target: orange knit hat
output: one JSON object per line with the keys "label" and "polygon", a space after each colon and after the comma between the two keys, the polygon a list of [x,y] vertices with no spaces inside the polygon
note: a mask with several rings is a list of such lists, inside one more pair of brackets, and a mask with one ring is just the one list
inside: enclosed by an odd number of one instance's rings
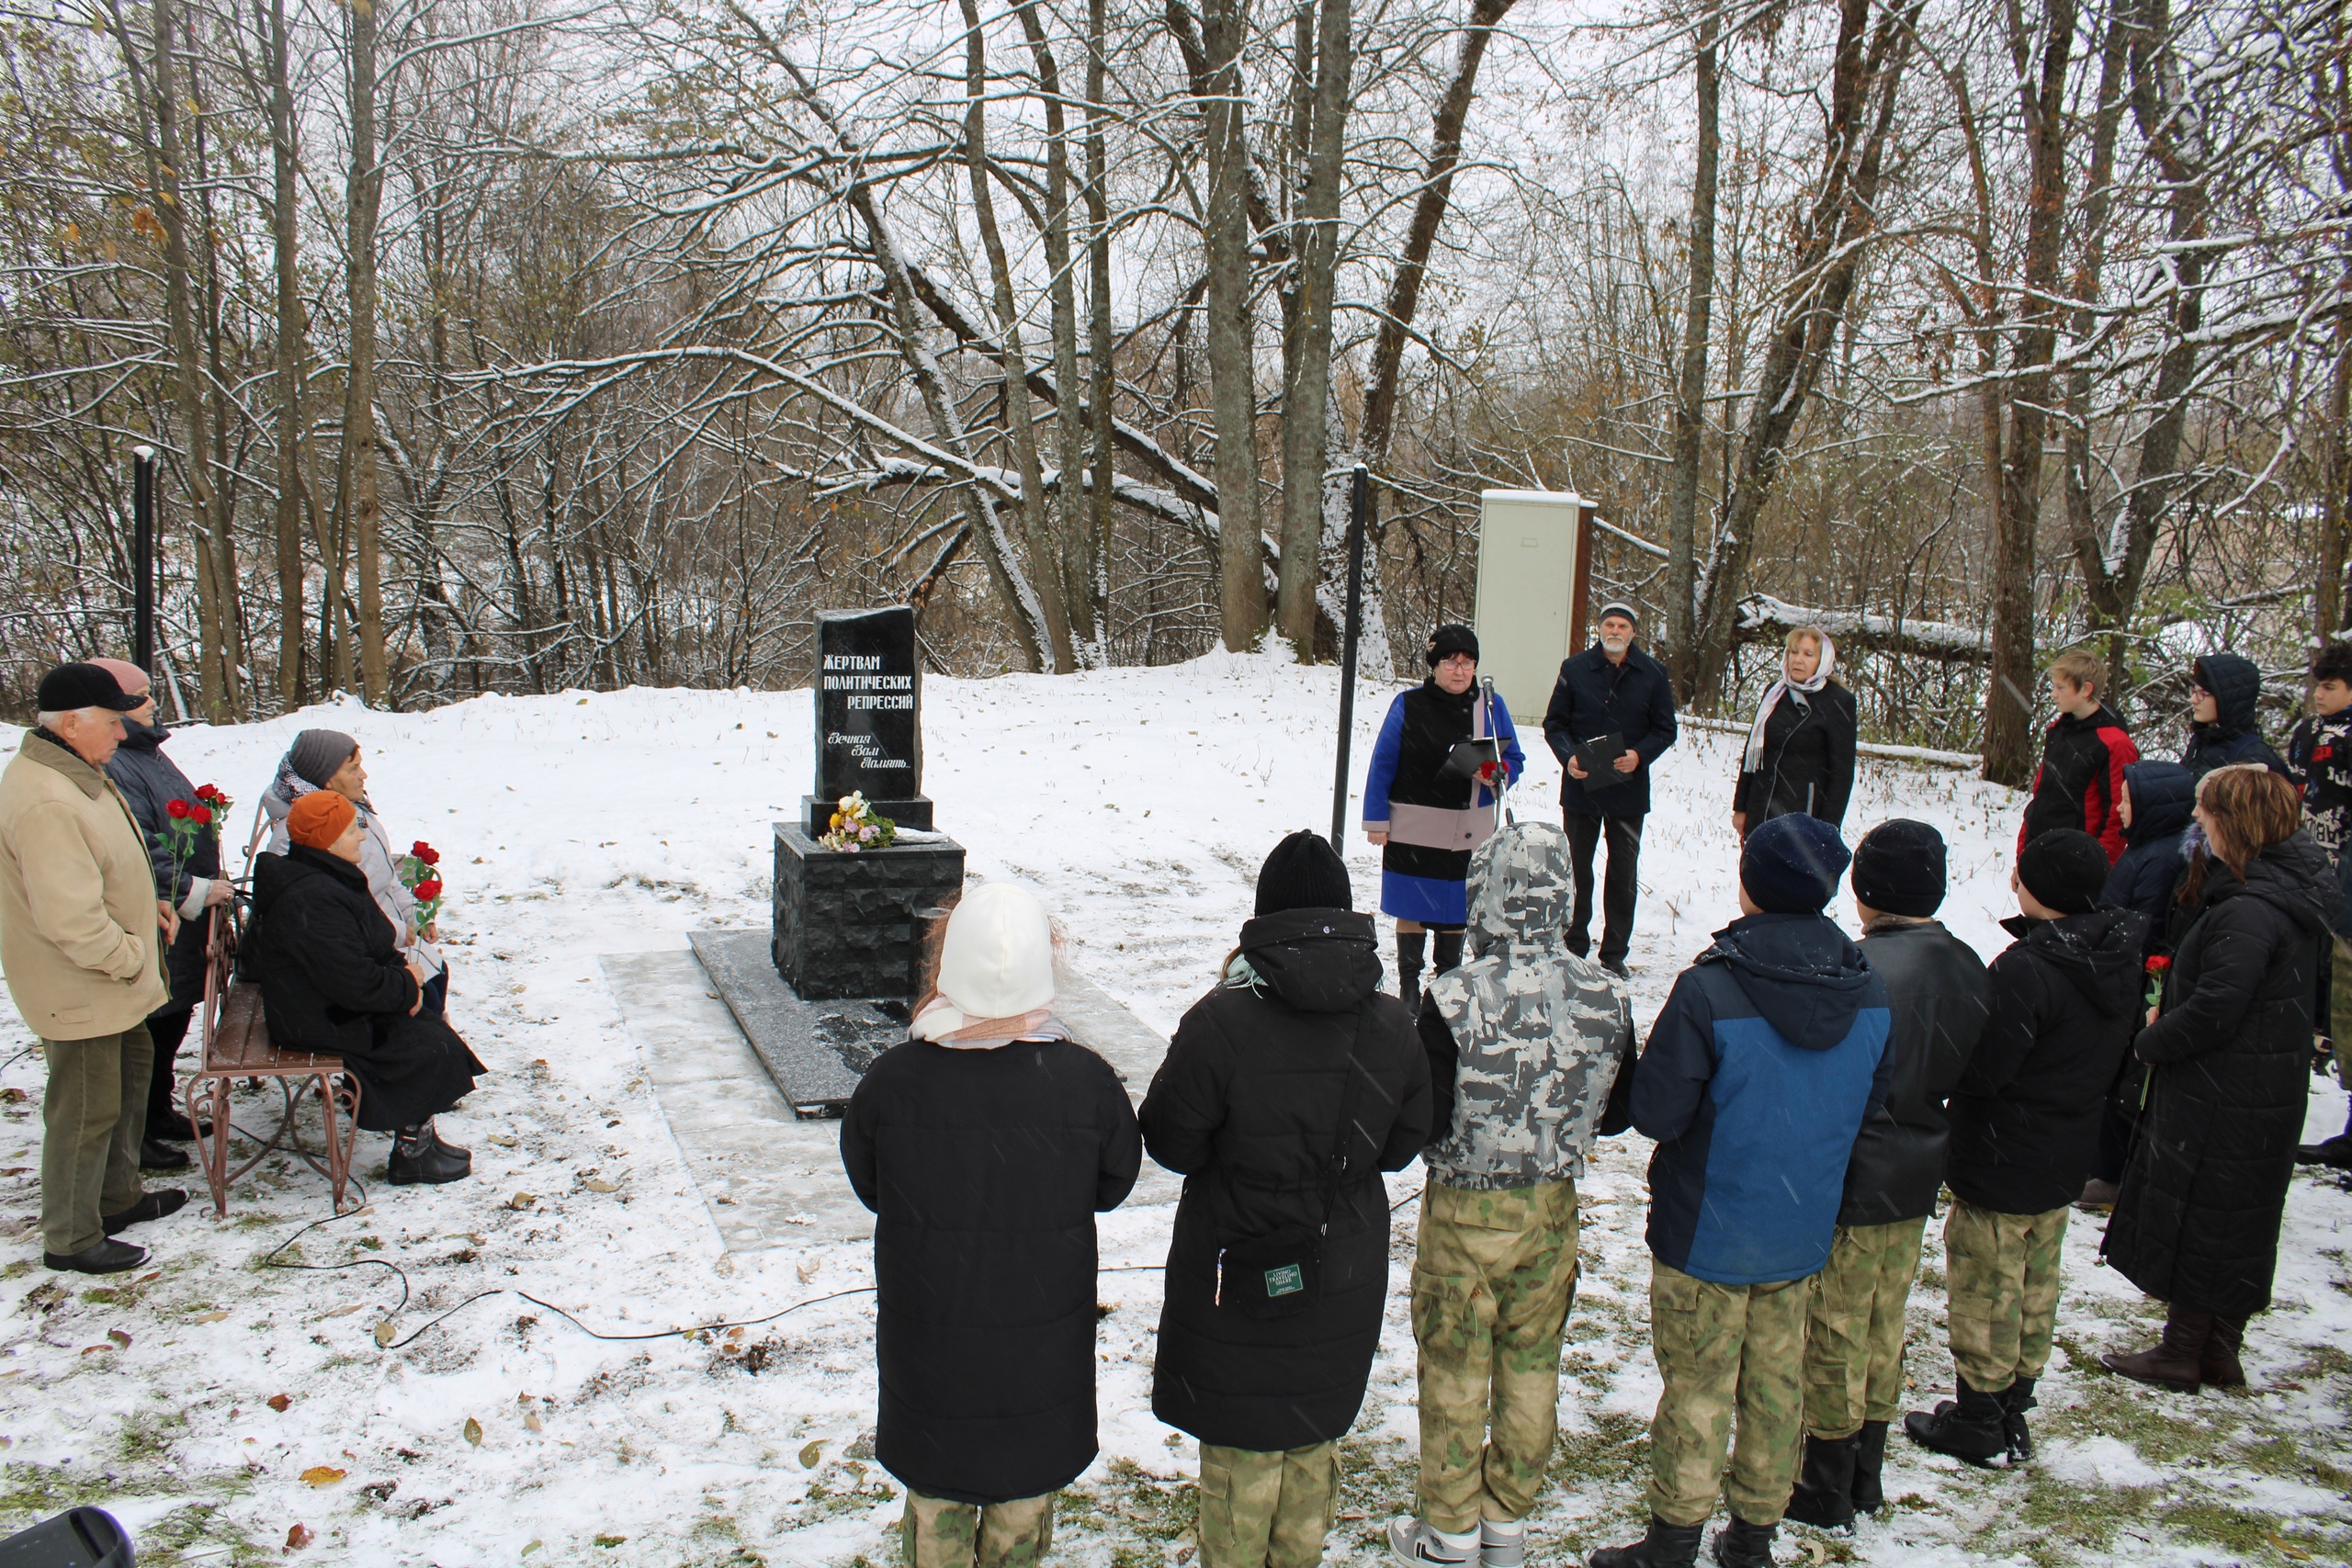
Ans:
{"label": "orange knit hat", "polygon": [[302,795],[292,805],[287,818],[288,836],[295,844],[323,851],[329,849],[356,818],[356,807],[343,795],[322,788]]}

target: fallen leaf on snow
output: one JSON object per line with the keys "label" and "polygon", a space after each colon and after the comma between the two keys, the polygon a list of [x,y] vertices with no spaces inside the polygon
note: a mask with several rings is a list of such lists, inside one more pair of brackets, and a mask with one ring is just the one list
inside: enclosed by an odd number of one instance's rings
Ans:
{"label": "fallen leaf on snow", "polygon": [[379,1347],[390,1347],[396,1336],[396,1329],[389,1319],[377,1324],[373,1330],[373,1337]]}
{"label": "fallen leaf on snow", "polygon": [[127,1349],[132,1342],[132,1337],[128,1333],[119,1329],[109,1329],[107,1336],[119,1347]]}
{"label": "fallen leaf on snow", "polygon": [[590,1179],[582,1181],[582,1186],[588,1190],[598,1193],[612,1193],[619,1190],[616,1184],[601,1179]]}
{"label": "fallen leaf on snow", "polygon": [[316,1539],[314,1530],[300,1523],[297,1523],[288,1529],[285,1550],[290,1552],[306,1547]]}
{"label": "fallen leaf on snow", "polygon": [[290,1395],[281,1393],[269,1397],[265,1403],[273,1410],[281,1413],[285,1412],[292,1403]]}
{"label": "fallen leaf on snow", "polygon": [[345,1478],[347,1472],[344,1469],[322,1465],[309,1468],[300,1472],[300,1479],[313,1487],[323,1487],[334,1484]]}
{"label": "fallen leaf on snow", "polygon": [[476,1418],[469,1416],[466,1420],[462,1428],[463,1437],[471,1445],[478,1447],[483,1442],[483,1429]]}
{"label": "fallen leaf on snow", "polygon": [[350,1314],[365,1309],[366,1303],[350,1304],[330,1310],[321,1314],[323,1318],[335,1318]]}
{"label": "fallen leaf on snow", "polygon": [[517,1191],[506,1205],[513,1210],[520,1211],[531,1209],[537,1201],[536,1195],[526,1191]]}
{"label": "fallen leaf on snow", "polygon": [[495,1134],[486,1134],[487,1141],[499,1146],[510,1148],[517,1146],[517,1141],[514,1137]]}
{"label": "fallen leaf on snow", "polygon": [[540,1416],[535,1412],[527,1412],[523,1418],[526,1428],[533,1432],[539,1432],[544,1428]]}
{"label": "fallen leaf on snow", "polygon": [[194,1323],[212,1323],[225,1320],[231,1315],[226,1310],[215,1310],[194,1314],[190,1321]]}

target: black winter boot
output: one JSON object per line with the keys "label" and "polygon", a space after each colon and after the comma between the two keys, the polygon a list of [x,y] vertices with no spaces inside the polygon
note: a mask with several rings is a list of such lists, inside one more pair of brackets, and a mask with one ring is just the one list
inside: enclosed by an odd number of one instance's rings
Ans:
{"label": "black winter boot", "polygon": [[2245,1386],[2246,1381],[2240,1356],[2246,1319],[2243,1317],[2232,1318],[2216,1315],[2200,1359],[2200,1379],[2202,1383],[2217,1387],[2234,1388]]}
{"label": "black winter boot", "polygon": [[2004,1434],[2007,1463],[2014,1468],[2032,1459],[2033,1446],[2024,1412],[2038,1406],[2034,1396],[2035,1378],[2020,1377],[2000,1396],[2004,1413]]}
{"label": "black winter boot", "polygon": [[1752,1525],[1734,1513],[1725,1529],[1717,1532],[1713,1542],[1713,1559],[1719,1568],[1772,1568],[1771,1546],[1777,1525]]}
{"label": "black winter boot", "polygon": [[1440,930],[1433,932],[1433,968],[1436,973],[1442,975],[1458,966],[1462,959],[1465,931],[1462,929]]}
{"label": "black winter boot", "polygon": [[1862,1514],[1874,1514],[1884,1503],[1882,1476],[1889,1423],[1882,1421],[1866,1421],[1856,1438],[1856,1453],[1851,1495],[1856,1511]]}
{"label": "black winter boot", "polygon": [[1653,1517],[1644,1539],[1628,1546],[1599,1549],[1589,1557],[1589,1568],[1695,1568],[1704,1525],[1675,1526]]}
{"label": "black winter boot", "polygon": [[390,1179],[394,1185],[441,1184],[461,1180],[470,1174],[470,1156],[454,1152],[438,1143],[429,1122],[420,1126],[401,1129],[395,1137],[388,1164]]}
{"label": "black winter boot", "polygon": [[1400,932],[1396,932],[1398,981],[1397,994],[1409,1010],[1418,1015],[1419,1005],[1419,977],[1423,970],[1427,945],[1427,935],[1425,931]]}
{"label": "black winter boot", "polygon": [[1982,1466],[2004,1458],[2008,1450],[2006,1431],[2007,1412],[2001,1395],[1974,1389],[1963,1380],[1956,1379],[1958,1400],[1939,1402],[1932,1413],[1912,1412],[1904,1418],[1907,1436],[1921,1446]]}
{"label": "black winter boot", "polygon": [[1859,1433],[1833,1439],[1805,1435],[1803,1467],[1785,1511],[1788,1518],[1826,1529],[1849,1529],[1856,1511],[1852,1494],[1857,1455],[1860,1442]]}

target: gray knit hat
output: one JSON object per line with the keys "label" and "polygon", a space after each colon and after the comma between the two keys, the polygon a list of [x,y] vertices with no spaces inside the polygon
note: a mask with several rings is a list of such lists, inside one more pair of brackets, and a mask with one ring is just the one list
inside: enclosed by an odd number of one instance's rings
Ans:
{"label": "gray knit hat", "polygon": [[322,787],[359,749],[357,741],[346,734],[325,729],[306,729],[298,735],[287,753],[288,764],[295,774],[313,786]]}

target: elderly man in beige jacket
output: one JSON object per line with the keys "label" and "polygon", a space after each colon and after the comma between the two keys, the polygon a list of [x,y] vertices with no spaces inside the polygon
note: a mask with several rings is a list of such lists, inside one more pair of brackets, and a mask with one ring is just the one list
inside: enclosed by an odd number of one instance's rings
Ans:
{"label": "elderly man in beige jacket", "polygon": [[138,1167],[153,1047],[144,1021],[169,996],[160,955],[176,927],[175,912],[158,898],[153,861],[126,801],[102,770],[124,736],[120,715],[139,705],[110,672],[87,663],[67,663],[49,672],[37,689],[38,724],[0,774],[0,960],[11,998],[43,1045],[47,1063],[40,1217],[48,1267],[93,1273],[120,1272],[145,1262],[144,1249],[113,1238],[119,1230],[175,1212],[187,1202],[184,1190],[142,1191]]}

